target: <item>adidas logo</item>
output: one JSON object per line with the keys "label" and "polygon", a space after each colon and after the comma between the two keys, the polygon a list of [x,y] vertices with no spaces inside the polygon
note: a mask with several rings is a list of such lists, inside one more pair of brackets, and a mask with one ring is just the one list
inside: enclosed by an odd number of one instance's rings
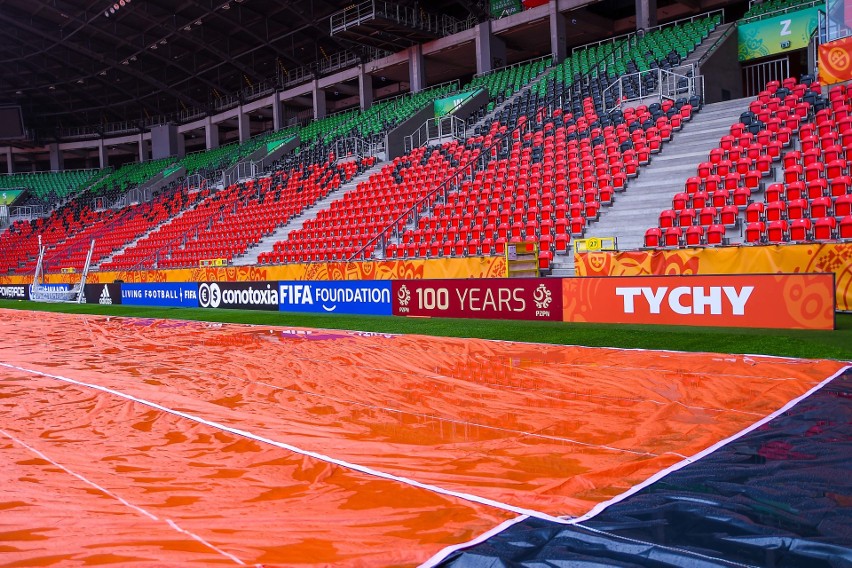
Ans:
{"label": "adidas logo", "polygon": [[113,303],[107,286],[104,287],[99,299],[99,304],[107,305],[111,305]]}

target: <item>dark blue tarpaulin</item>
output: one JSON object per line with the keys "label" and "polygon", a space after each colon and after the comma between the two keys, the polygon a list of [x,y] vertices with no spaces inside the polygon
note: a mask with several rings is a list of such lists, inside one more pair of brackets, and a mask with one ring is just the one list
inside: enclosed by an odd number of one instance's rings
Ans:
{"label": "dark blue tarpaulin", "polygon": [[564,525],[531,518],[517,524],[478,545],[451,554],[441,566],[464,567],[599,567],[739,566],[829,568],[852,567],[852,370],[848,370],[823,388],[764,425],[703,458],[676,471],[586,521],[575,525]]}

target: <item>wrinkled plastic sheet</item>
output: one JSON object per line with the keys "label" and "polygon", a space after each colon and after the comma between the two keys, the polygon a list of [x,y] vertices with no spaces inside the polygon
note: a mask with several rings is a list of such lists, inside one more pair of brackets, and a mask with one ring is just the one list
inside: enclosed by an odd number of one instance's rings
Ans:
{"label": "wrinkled plastic sheet", "polygon": [[3,311],[0,321],[0,565],[80,565],[111,563],[202,563],[285,565],[417,565],[451,545],[469,540],[525,512],[542,519],[577,516],[737,432],[803,394],[840,368],[838,362],[585,348],[431,337]]}
{"label": "wrinkled plastic sheet", "polygon": [[450,555],[442,565],[456,568],[490,566],[600,566],[639,567],[704,566],[852,567],[852,370],[847,372],[775,419],[701,459],[669,475],[587,521],[569,527],[538,519],[522,521],[482,544]]}

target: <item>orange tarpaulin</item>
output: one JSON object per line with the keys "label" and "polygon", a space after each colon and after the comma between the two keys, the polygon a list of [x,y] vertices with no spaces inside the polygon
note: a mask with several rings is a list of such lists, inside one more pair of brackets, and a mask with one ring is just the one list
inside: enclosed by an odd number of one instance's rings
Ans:
{"label": "orange tarpaulin", "polygon": [[6,474],[0,532],[4,560],[32,566],[60,557],[73,566],[113,557],[166,563],[201,562],[291,564],[413,565],[426,560],[447,545],[465,541],[524,511],[543,516],[576,516],[752,424],[842,368],[837,362],[717,355],[644,352],[427,337],[2,311],[0,324],[0,470]]}

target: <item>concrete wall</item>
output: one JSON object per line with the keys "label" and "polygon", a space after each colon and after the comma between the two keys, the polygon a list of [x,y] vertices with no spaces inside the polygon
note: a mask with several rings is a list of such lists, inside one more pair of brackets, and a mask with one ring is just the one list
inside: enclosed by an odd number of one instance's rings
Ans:
{"label": "concrete wall", "polygon": [[738,36],[735,29],[698,69],[698,73],[704,76],[705,103],[711,103],[740,98],[743,96],[741,67],[738,61]]}
{"label": "concrete wall", "polygon": [[410,135],[419,128],[429,119],[434,117],[434,106],[431,102],[409,119],[404,122],[387,134],[386,139],[386,146],[389,159],[405,155],[404,140],[406,136]]}
{"label": "concrete wall", "polygon": [[488,104],[489,96],[487,89],[482,89],[481,91],[469,99],[451,114],[457,117],[466,120],[483,106]]}
{"label": "concrete wall", "polygon": [[177,134],[178,134],[177,126],[172,124],[168,124],[160,126],[156,126],[151,129],[152,153],[152,159],[156,160],[178,155],[179,151]]}

